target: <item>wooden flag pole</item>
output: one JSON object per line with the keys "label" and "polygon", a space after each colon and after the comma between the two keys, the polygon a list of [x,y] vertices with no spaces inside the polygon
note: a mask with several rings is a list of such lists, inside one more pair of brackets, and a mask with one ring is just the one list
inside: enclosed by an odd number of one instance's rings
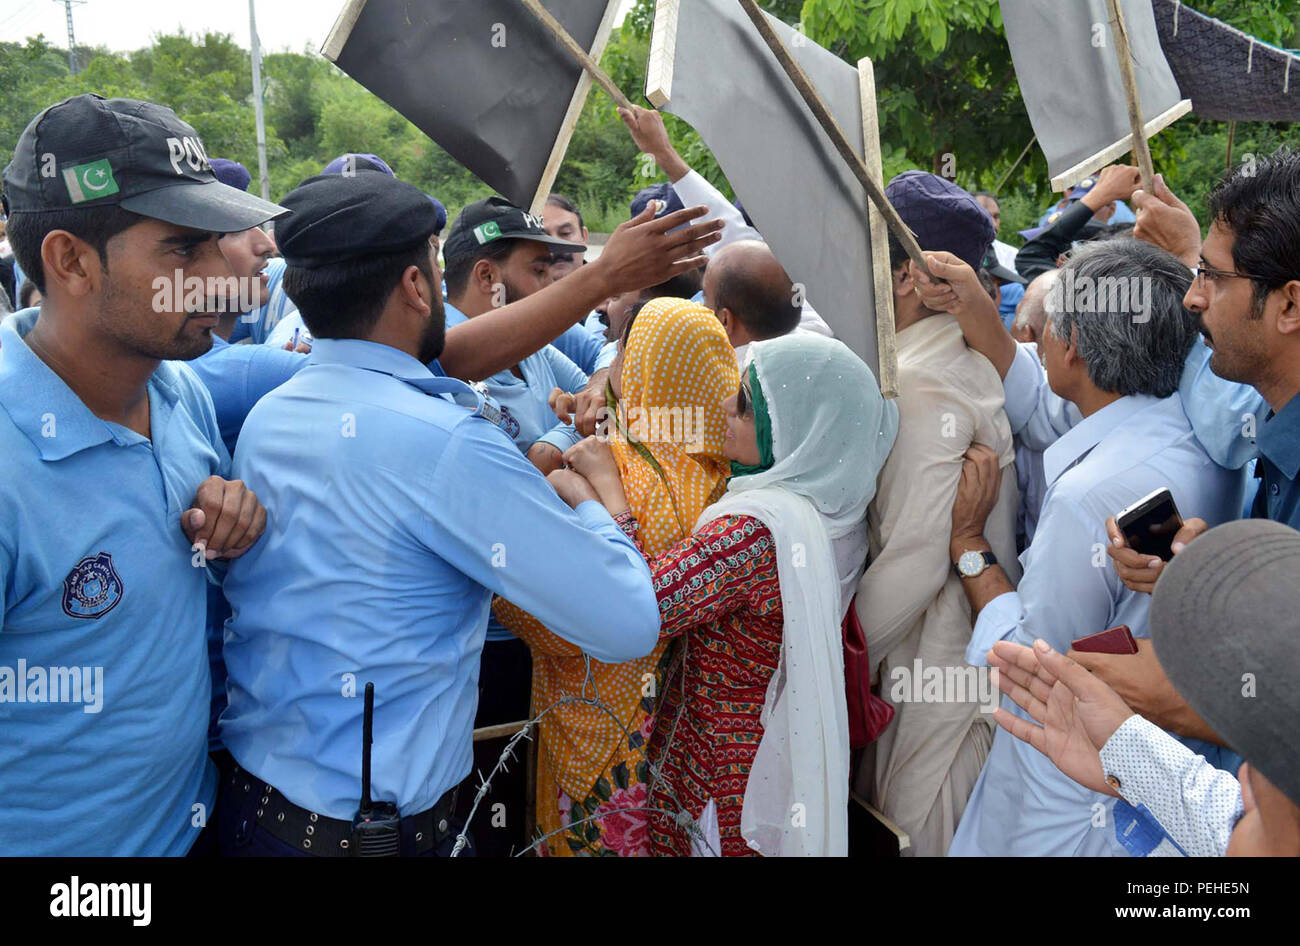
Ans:
{"label": "wooden flag pole", "polygon": [[543,6],[540,0],[520,0],[523,5],[572,57],[615,102],[619,107],[631,110],[632,104],[613,81],[592,58],[589,54]]}
{"label": "wooden flag pole", "polygon": [[1130,46],[1120,0],[1107,0],[1110,11],[1110,22],[1121,78],[1125,92],[1133,139],[1131,151],[1139,167],[1143,189],[1149,193],[1153,192],[1154,171],[1148,143],[1144,131],[1144,124]]}
{"label": "wooden flag pole", "polygon": [[915,237],[889,202],[880,186],[873,178],[862,158],[858,155],[807,76],[777,35],[754,0],[738,0],[817,120],[881,214],[915,266],[928,277],[932,278]]}

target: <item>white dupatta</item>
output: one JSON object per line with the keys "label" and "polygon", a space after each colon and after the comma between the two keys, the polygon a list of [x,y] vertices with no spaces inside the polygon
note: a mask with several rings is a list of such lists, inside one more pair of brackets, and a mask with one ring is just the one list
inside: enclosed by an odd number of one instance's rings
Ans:
{"label": "white dupatta", "polygon": [[849,780],[849,737],[844,678],[841,621],[866,560],[866,508],[874,494],[877,477],[897,434],[897,406],[882,399],[877,383],[863,362],[840,342],[815,335],[795,334],[750,345],[749,356],[765,398],[772,431],[773,467],[758,474],[732,478],[726,494],[701,515],[697,528],[724,516],[749,515],[763,522],[774,538],[784,622],[780,661],[769,685],[760,719],[765,728],[749,776],[742,808],[741,833],[751,848],[766,856],[844,856],[847,852],[847,815]]}

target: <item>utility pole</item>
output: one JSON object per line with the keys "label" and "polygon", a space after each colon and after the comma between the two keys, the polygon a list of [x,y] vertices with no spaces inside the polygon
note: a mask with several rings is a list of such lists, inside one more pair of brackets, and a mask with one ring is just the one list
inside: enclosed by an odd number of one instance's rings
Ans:
{"label": "utility pole", "polygon": [[266,139],[263,109],[263,93],[261,75],[261,55],[255,17],[255,0],[249,0],[253,95],[255,111],[256,133],[261,196],[265,200],[270,200],[270,185],[267,164]]}
{"label": "utility pole", "polygon": [[74,4],[83,6],[86,0],[54,0],[54,2],[62,2],[65,6],[68,41],[68,54],[69,70],[72,75],[77,75],[76,44],[74,32],[72,8]]}

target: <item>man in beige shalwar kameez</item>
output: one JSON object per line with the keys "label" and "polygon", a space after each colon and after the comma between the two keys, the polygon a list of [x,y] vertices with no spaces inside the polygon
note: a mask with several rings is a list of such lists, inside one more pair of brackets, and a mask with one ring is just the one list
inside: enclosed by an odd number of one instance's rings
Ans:
{"label": "man in beige shalwar kameez", "polygon": [[[992,743],[994,727],[990,713],[997,704],[996,687],[984,680],[987,712],[981,710],[980,687],[967,686],[964,695],[951,690],[924,688],[916,667],[969,683],[978,679],[963,657],[973,628],[968,603],[948,554],[952,508],[966,451],[975,443],[992,448],[1001,459],[1003,477],[997,504],[988,521],[987,536],[998,560],[1016,582],[1019,576],[1015,537],[1018,502],[1012,435],[1005,414],[1002,381],[987,358],[968,349],[954,317],[923,308],[915,292],[910,265],[898,246],[891,244],[897,332],[900,422],[898,439],[881,475],[869,515],[871,563],[860,583],[855,605],[880,682],[880,695],[895,707],[895,719],[861,761],[855,788],[910,836],[909,855],[943,856]],[[992,221],[968,193],[939,177],[910,171],[891,182],[888,196],[925,250],[947,250],[978,264],[993,238]]]}

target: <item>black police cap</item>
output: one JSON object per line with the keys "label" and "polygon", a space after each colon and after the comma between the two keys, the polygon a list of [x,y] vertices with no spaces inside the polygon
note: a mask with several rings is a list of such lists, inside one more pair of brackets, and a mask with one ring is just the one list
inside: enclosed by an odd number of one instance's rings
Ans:
{"label": "black police cap", "polygon": [[284,198],[281,204],[293,213],[276,227],[277,245],[289,266],[314,269],[349,260],[395,253],[418,246],[439,230],[436,209],[420,189],[382,173],[366,173],[353,176],[325,174],[310,178]]}
{"label": "black police cap", "polygon": [[181,226],[221,233],[242,231],[287,213],[285,209],[218,181],[198,134],[169,108],[134,99],[110,99],[88,93],[66,99],[41,111],[28,125],[15,144],[13,160],[4,171],[4,206],[7,213],[116,205],[128,211]]}

